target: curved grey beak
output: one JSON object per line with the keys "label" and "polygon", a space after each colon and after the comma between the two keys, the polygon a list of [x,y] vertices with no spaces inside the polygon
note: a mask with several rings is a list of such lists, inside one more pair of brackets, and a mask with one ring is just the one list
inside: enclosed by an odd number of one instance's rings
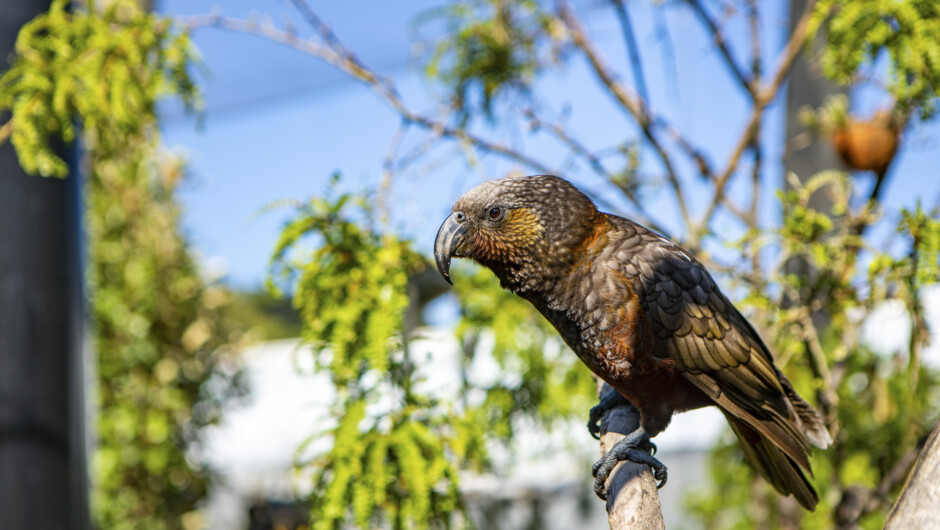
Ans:
{"label": "curved grey beak", "polygon": [[439,229],[436,238],[434,248],[434,254],[437,267],[440,273],[448,283],[452,284],[449,274],[449,270],[451,258],[455,256],[457,250],[463,241],[463,237],[466,232],[467,227],[466,223],[461,223],[457,221],[453,212],[443,223]]}

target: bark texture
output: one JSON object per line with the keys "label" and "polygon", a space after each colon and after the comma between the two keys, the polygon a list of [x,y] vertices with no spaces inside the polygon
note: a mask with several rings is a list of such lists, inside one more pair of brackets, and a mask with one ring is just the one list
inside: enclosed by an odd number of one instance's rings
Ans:
{"label": "bark texture", "polygon": [[889,516],[885,526],[885,530],[895,530],[925,528],[940,528],[940,472],[940,430],[935,426],[924,447],[898,499]]}

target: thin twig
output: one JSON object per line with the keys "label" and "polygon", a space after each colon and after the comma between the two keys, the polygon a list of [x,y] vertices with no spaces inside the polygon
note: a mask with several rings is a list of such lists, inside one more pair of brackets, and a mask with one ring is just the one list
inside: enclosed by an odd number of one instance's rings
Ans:
{"label": "thin twig", "polygon": [[549,131],[560,141],[566,145],[574,154],[585,160],[594,172],[621,191],[635,208],[638,215],[637,221],[656,231],[662,230],[661,226],[656,222],[652,218],[632,189],[615,177],[615,175],[606,169],[598,156],[569,134],[561,124],[545,121],[530,109],[525,109],[524,114],[537,129]]}
{"label": "thin twig", "polygon": [[[756,0],[747,0],[746,4],[751,51],[751,72],[752,86],[759,86],[762,79],[762,51],[760,36],[760,26],[758,6]],[[754,141],[751,146],[753,157],[753,165],[751,173],[752,179],[752,193],[751,202],[746,221],[755,230],[758,226],[758,210],[760,194],[760,180],[763,154],[761,146],[759,141]],[[754,259],[759,258],[755,252]]]}
{"label": "thin twig", "polygon": [[[752,86],[759,86],[762,80],[762,49],[760,37],[760,23],[758,7],[756,0],[747,0],[746,4],[751,51],[751,74]],[[757,229],[759,221],[758,216],[762,162],[763,156],[762,148],[759,141],[754,141],[751,146],[753,155],[751,175],[751,181],[752,189],[750,206],[745,220],[752,229]],[[753,252],[752,257],[752,267],[756,272],[760,267],[760,257],[758,252]]]}
{"label": "thin twig", "polygon": [[403,154],[399,156],[395,162],[395,170],[403,170],[411,166],[431,151],[438,141],[438,137],[430,137],[424,139],[424,140]]}
{"label": "thin twig", "polygon": [[648,109],[646,102],[637,95],[631,93],[627,87],[617,79],[587,37],[584,28],[566,0],[559,0],[558,5],[558,14],[567,27],[575,45],[584,53],[601,83],[621,105],[637,122],[650,144],[657,153],[666,171],[666,179],[673,191],[681,216],[687,227],[691,227],[691,219],[684,195],[671,159],[654,132],[654,121]]}
{"label": "thin twig", "polygon": [[383,162],[382,176],[377,198],[377,205],[376,209],[379,214],[380,220],[383,224],[388,222],[389,216],[388,200],[391,192],[393,176],[395,169],[395,161],[398,151],[405,136],[409,128],[409,124],[403,120],[390,140]]}
{"label": "thin twig", "polygon": [[836,422],[836,415],[839,399],[834,389],[833,379],[828,366],[828,362],[820,341],[818,332],[812,318],[812,313],[807,307],[801,313],[800,318],[805,344],[811,361],[810,365],[815,377],[821,381],[822,385],[817,392],[820,408],[833,436],[838,426]]}
{"label": "thin twig", "polygon": [[752,183],[752,192],[751,201],[746,220],[751,228],[757,229],[759,222],[758,215],[760,196],[761,169],[763,153],[760,144],[755,142],[752,148],[753,156],[751,177]]}
{"label": "thin twig", "polygon": [[619,21],[624,38],[625,44],[637,89],[640,96],[645,102],[650,102],[649,94],[646,83],[640,55],[637,43],[628,11],[626,6],[623,0],[611,0]]}
{"label": "thin twig", "polygon": [[750,42],[751,46],[751,80],[752,86],[759,86],[763,72],[762,63],[762,50],[760,36],[760,23],[758,7],[756,0],[747,0],[747,12]]}
{"label": "thin twig", "polygon": [[739,66],[720,27],[716,23],[707,12],[699,0],[686,0],[690,6],[702,22],[708,29],[714,40],[716,46],[720,52],[728,68],[747,93],[755,100],[757,96],[756,87]]}
{"label": "thin twig", "polygon": [[498,155],[526,166],[540,173],[551,174],[553,170],[531,157],[503,144],[489,141],[462,128],[450,126],[445,123],[420,114],[407,107],[391,81],[382,77],[361,63],[341,44],[326,46],[315,41],[301,38],[292,33],[266,23],[261,24],[246,20],[214,15],[182,17],[177,19],[187,31],[209,27],[261,37],[325,61],[354,78],[363,82],[371,88],[407,122],[430,131],[439,137],[454,139],[468,143],[483,151]]}
{"label": "thin twig", "polygon": [[2,145],[8,138],[11,134],[13,129],[14,117],[12,116],[3,125],[0,129],[0,145]]}
{"label": "thin twig", "polygon": [[[750,229],[756,231],[759,227],[759,218],[758,214],[761,191],[761,182],[762,150],[761,146],[759,142],[755,142],[752,146],[753,159],[751,173],[751,201],[747,211],[742,219],[747,223]],[[760,248],[756,246],[750,254],[750,263],[751,269],[750,273],[753,277],[752,283],[758,291],[762,291],[765,285],[761,262]]]}
{"label": "thin twig", "polygon": [[780,59],[774,75],[771,81],[766,87],[758,90],[751,116],[723,172],[716,177],[713,198],[694,230],[690,232],[690,245],[697,245],[709,222],[716,208],[723,200],[727,183],[736,170],[742,156],[748,146],[752,144],[759,127],[764,110],[769,103],[774,100],[793,64],[802,49],[806,36],[806,30],[817,0],[809,0],[801,17],[794,29]]}
{"label": "thin twig", "polygon": [[655,117],[655,124],[683,151],[694,161],[701,176],[709,180],[714,180],[715,176],[714,172],[704,152],[689,143],[675,127],[667,122],[662,117]]}
{"label": "thin twig", "polygon": [[888,472],[884,474],[878,484],[873,489],[851,486],[845,489],[841,500],[835,511],[836,515],[836,521],[840,528],[858,528],[857,522],[866,515],[888,506],[891,501],[889,497],[891,491],[906,478],[917,460],[918,456],[923,449],[926,440],[922,439],[897,460]]}
{"label": "thin twig", "polygon": [[672,96],[678,100],[679,96],[678,85],[678,73],[676,65],[675,52],[673,47],[666,17],[664,14],[665,6],[652,9],[654,19],[656,38],[657,42],[661,45],[662,55],[662,59],[664,74],[667,79],[671,76],[671,81],[670,85],[673,90]]}

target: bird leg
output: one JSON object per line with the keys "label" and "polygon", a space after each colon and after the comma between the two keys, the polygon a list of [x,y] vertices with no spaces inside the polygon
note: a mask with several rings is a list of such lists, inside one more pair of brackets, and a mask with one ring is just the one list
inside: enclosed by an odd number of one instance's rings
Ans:
{"label": "bird leg", "polygon": [[606,487],[605,483],[610,474],[620,461],[630,461],[635,463],[649,466],[652,470],[653,476],[658,482],[657,488],[661,488],[665,485],[667,478],[667,469],[665,465],[653,456],[656,448],[642,426],[616,443],[607,454],[593,465],[592,473],[595,478],[594,491],[602,500],[606,500]]}
{"label": "bird leg", "polygon": [[601,419],[604,413],[621,405],[634,406],[618,392],[605,385],[605,388],[600,397],[599,403],[591,408],[589,414],[589,420],[587,426],[589,433],[596,439],[600,439],[601,429]]}

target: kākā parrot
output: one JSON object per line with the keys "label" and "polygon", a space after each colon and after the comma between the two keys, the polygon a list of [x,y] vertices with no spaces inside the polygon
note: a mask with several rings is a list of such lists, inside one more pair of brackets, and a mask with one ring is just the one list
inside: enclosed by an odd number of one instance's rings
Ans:
{"label": "k\u0101k\u0101 parrot", "polygon": [[[628,219],[598,211],[590,199],[565,180],[554,176],[543,175],[490,180],[468,191],[457,202],[437,233],[434,250],[437,267],[447,281],[452,257],[470,258],[491,269],[504,287],[532,303],[586,365],[640,411],[640,427],[620,441],[594,465],[595,493],[605,499],[605,480],[622,459],[648,465],[662,487],[666,479],[666,467],[654,457],[655,447],[649,440],[667,427],[673,413],[714,405],[724,413],[753,467],[783,494],[791,494],[806,508],[813,511],[819,499],[806,474],[811,472],[808,458],[811,444],[824,449],[832,440],[818,412],[798,395],[777,367],[760,337],[718,287],[703,265],[689,252],[656,233]],[[611,404],[603,402],[593,410],[589,427],[594,435],[600,409]]]}

